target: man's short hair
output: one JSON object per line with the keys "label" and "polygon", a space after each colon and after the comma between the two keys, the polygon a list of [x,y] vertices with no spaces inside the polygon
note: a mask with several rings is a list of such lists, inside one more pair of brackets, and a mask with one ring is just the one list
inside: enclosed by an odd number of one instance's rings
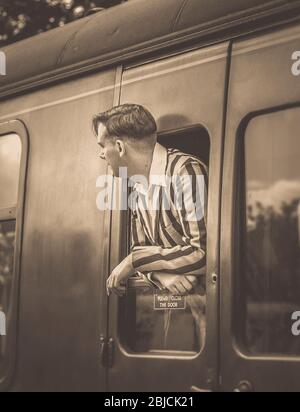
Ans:
{"label": "man's short hair", "polygon": [[103,124],[107,128],[108,135],[120,137],[123,136],[131,137],[135,139],[141,139],[149,137],[155,134],[157,130],[156,122],[153,116],[147,109],[140,105],[134,104],[124,104],[122,105],[116,106],[109,110],[98,114],[93,117],[93,130],[96,136],[97,135],[99,124]]}

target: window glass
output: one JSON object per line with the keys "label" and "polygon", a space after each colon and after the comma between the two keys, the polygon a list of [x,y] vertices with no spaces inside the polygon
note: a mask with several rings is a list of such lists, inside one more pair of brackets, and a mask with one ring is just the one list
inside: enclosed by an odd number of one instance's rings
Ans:
{"label": "window glass", "polygon": [[12,293],[15,273],[14,272],[15,239],[16,233],[16,220],[11,210],[17,206],[21,155],[21,141],[18,135],[13,133],[0,136],[0,319],[1,323],[0,344],[0,377],[6,376],[4,371],[10,366],[9,359],[12,348],[8,347],[8,335],[12,325],[10,321],[12,314]]}
{"label": "window glass", "polygon": [[10,207],[16,205],[17,201],[19,175],[21,152],[21,142],[19,136],[15,134],[9,134],[11,135],[0,136],[0,208]]}
{"label": "window glass", "polygon": [[[15,233],[15,220],[9,221],[1,221],[0,224],[0,312],[7,316],[10,305],[11,299],[11,288],[13,279],[14,261]],[[0,337],[0,361],[5,351],[5,339],[2,337]]]}
{"label": "window glass", "polygon": [[237,295],[240,298],[238,316],[242,315],[243,340],[247,350],[254,354],[273,354],[300,355],[300,339],[292,334],[293,313],[300,310],[300,142],[298,129],[300,112],[299,107],[256,117],[250,123],[247,129],[244,142],[245,152],[246,212],[242,236],[244,252],[240,272],[244,283],[238,285]]}
{"label": "window glass", "polygon": [[[129,286],[126,296],[120,300],[119,311],[119,330],[121,340],[129,352],[141,353],[145,352],[152,353],[164,351],[177,351],[189,354],[202,351],[205,340],[206,326],[205,309],[206,305],[205,276],[199,280],[193,291],[182,299],[165,292],[161,292],[154,286],[147,286],[138,281],[129,282]],[[206,129],[198,127],[170,133],[162,133],[158,140],[161,145],[179,150],[197,157],[208,166],[210,141]],[[129,217],[133,219],[131,212]],[[170,234],[172,229],[168,229]]]}

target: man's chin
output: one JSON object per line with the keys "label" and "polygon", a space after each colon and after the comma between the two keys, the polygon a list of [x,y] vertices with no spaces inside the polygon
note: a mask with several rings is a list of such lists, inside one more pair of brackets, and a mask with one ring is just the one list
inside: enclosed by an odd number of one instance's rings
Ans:
{"label": "man's chin", "polygon": [[113,169],[110,165],[108,165],[108,169],[109,173],[113,175],[114,177],[118,177],[114,170]]}

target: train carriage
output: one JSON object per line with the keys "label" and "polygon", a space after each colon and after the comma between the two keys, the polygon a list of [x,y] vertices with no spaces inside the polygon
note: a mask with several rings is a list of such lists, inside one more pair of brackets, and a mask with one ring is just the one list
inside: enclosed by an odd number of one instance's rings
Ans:
{"label": "train carriage", "polygon": [[[300,290],[300,144],[298,133],[300,98],[300,79],[298,71],[300,36],[300,1],[276,0],[134,0],[3,48],[6,58],[6,76],[0,76],[0,310],[6,316],[6,335],[0,336],[0,390],[7,391],[271,391],[300,390]],[[178,317],[177,334],[167,348],[157,338],[160,312],[147,309],[154,293],[145,286],[133,281],[125,298],[106,297],[106,277],[129,251],[128,213],[116,210],[99,210],[96,205],[98,176],[109,174],[106,163],[97,157],[97,145],[91,129],[92,115],[127,101],[142,104],[153,113],[157,121],[160,143],[199,156],[209,169],[205,344],[200,349],[192,337],[177,340],[178,335],[184,337],[189,315],[183,309]]]}

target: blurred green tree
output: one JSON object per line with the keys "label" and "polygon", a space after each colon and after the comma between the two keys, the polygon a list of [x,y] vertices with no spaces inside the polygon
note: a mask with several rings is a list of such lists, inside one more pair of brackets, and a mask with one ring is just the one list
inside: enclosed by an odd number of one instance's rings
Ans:
{"label": "blurred green tree", "polygon": [[62,26],[72,21],[84,17],[89,10],[99,7],[106,8],[114,6],[128,0],[0,0],[0,47],[51,29],[57,27]]}

